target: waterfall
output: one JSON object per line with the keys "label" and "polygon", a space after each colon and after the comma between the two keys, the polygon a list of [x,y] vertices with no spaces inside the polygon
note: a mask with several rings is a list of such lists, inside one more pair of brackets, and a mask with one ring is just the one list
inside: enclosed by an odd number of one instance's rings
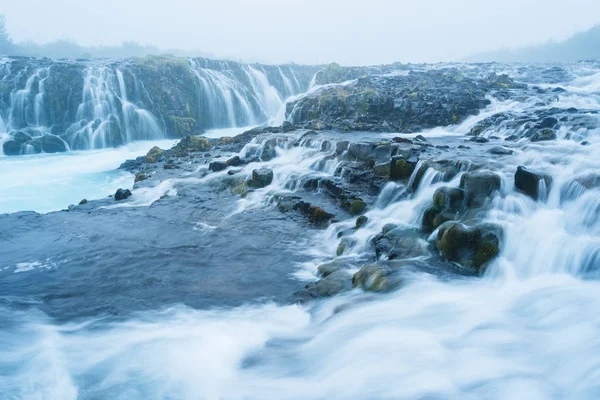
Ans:
{"label": "waterfall", "polygon": [[[0,67],[0,112],[4,117],[2,130],[9,134],[3,141],[3,153],[11,155],[55,151],[95,149],[120,146],[138,140],[157,140],[171,137],[175,138],[211,129],[238,128],[280,122],[285,99],[299,94],[308,83],[313,70],[289,66],[269,66],[203,59],[158,58],[158,60],[124,60],[113,62],[87,62],[38,60],[34,59],[4,60]],[[179,68],[177,74],[163,66]],[[52,142],[58,146],[45,146],[44,142]],[[41,139],[51,134],[57,138]],[[181,71],[182,64],[189,71]],[[176,75],[181,72],[185,80]]]}

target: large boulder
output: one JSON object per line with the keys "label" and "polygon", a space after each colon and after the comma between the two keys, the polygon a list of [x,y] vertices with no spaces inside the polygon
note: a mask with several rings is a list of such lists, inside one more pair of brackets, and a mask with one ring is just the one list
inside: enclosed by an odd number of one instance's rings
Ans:
{"label": "large boulder", "polygon": [[214,161],[210,163],[208,168],[210,171],[217,172],[225,170],[228,166],[227,166],[226,162],[218,161]]}
{"label": "large boulder", "polygon": [[26,143],[34,146],[35,149],[39,148],[42,152],[49,153],[53,153],[64,152],[68,150],[66,143],[58,137],[53,135],[47,135],[34,139]]}
{"label": "large boulder", "polygon": [[484,271],[485,266],[498,255],[503,234],[502,228],[496,224],[488,223],[483,223],[472,226],[469,226],[455,221],[446,223],[439,227],[436,246],[443,256],[448,260],[460,263],[463,266],[471,269],[476,273],[480,273]]}
{"label": "large boulder", "polygon": [[13,156],[16,155],[20,155],[22,152],[22,145],[18,142],[14,140],[9,140],[3,143],[3,152],[5,155],[9,155]]}
{"label": "large boulder", "polygon": [[539,200],[541,196],[546,196],[552,184],[552,178],[548,175],[530,170],[523,166],[519,166],[515,174],[515,188],[535,200]]}
{"label": "large boulder", "polygon": [[501,177],[493,172],[487,171],[480,171],[476,172],[469,172],[462,175],[459,188],[464,190],[465,203],[467,208],[477,208],[485,206],[491,199],[496,192],[500,190],[501,186]]}

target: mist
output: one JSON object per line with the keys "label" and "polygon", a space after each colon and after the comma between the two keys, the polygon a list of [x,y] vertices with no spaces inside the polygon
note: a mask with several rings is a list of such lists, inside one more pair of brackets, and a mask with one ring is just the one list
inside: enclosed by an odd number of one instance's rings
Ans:
{"label": "mist", "polygon": [[15,43],[45,43],[68,39],[82,46],[115,46],[127,41],[135,42],[152,49],[179,49],[182,53],[257,62],[321,64],[335,61],[347,65],[357,65],[402,62],[430,62],[459,60],[474,53],[502,48],[514,48],[544,43],[550,40],[560,41],[599,23],[600,3],[594,0],[551,0],[541,3],[537,0],[508,0],[491,3],[478,0],[460,0],[449,2],[436,0],[406,1],[373,0],[369,1],[317,0],[240,0],[206,1],[173,0],[167,3],[155,0],[105,0],[102,5],[80,0],[65,0],[50,2],[46,0],[0,0],[0,11],[6,15],[7,29]]}

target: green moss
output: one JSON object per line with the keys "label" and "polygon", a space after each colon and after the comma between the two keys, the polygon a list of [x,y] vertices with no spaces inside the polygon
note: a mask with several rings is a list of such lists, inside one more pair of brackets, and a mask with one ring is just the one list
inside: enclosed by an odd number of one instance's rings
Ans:
{"label": "green moss", "polygon": [[178,151],[199,152],[203,152],[209,150],[212,146],[211,142],[207,138],[202,136],[198,136],[188,135],[174,146],[172,150]]}

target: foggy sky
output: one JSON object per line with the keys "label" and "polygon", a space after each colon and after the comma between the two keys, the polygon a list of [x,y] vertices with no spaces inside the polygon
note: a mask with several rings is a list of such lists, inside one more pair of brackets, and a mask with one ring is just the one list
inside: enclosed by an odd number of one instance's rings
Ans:
{"label": "foggy sky", "polygon": [[313,63],[337,62],[348,65],[363,64],[457,60],[474,52],[542,43],[550,39],[560,40],[600,22],[600,0],[249,0],[0,0],[0,12],[6,15],[10,33],[16,42],[31,40],[43,43],[62,38],[70,38],[83,45],[116,45],[127,39],[163,48],[196,49],[222,57],[276,63],[284,62]]}

